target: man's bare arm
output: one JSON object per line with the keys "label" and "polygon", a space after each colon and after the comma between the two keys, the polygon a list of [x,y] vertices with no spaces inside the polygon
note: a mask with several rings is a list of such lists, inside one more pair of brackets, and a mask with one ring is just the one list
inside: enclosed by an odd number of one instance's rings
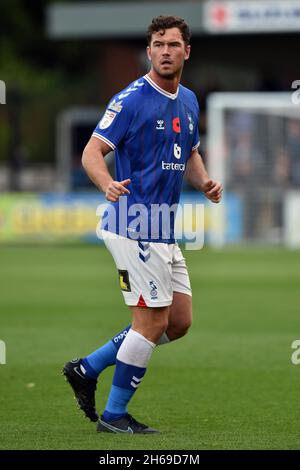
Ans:
{"label": "man's bare arm", "polygon": [[197,149],[192,152],[190,157],[187,162],[185,175],[189,183],[198,190],[204,192],[205,196],[211,201],[216,203],[220,202],[222,195],[223,189],[221,183],[214,181],[210,179],[206,170],[202,159]]}
{"label": "man's bare arm", "polygon": [[89,177],[97,187],[97,188],[105,193],[107,200],[114,202],[118,200],[120,195],[129,194],[129,190],[125,187],[130,183],[130,178],[120,182],[114,181],[109,172],[105,162],[104,157],[112,150],[110,146],[103,141],[93,136],[92,136],[84,149],[82,157],[82,165]]}

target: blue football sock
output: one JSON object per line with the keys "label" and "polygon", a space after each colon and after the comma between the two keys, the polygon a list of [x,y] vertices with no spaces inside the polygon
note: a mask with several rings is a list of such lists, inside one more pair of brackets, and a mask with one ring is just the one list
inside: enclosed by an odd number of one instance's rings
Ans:
{"label": "blue football sock", "polygon": [[127,405],[137,388],[146,372],[146,368],[142,368],[126,364],[120,361],[116,360],[116,368],[111,389],[103,417],[105,421],[110,421],[119,417],[127,413]]}
{"label": "blue football sock", "polygon": [[110,341],[94,352],[87,356],[82,360],[82,364],[86,371],[86,376],[96,379],[101,372],[107,367],[116,363],[116,357],[117,353],[131,326],[129,325],[119,333],[115,336]]}
{"label": "blue football sock", "polygon": [[102,416],[105,421],[111,421],[119,418],[127,413],[127,405],[140,384],[145,374],[147,364],[150,358],[155,345],[140,334],[131,329],[123,343],[118,353],[116,361],[116,366],[112,384],[105,410]]}

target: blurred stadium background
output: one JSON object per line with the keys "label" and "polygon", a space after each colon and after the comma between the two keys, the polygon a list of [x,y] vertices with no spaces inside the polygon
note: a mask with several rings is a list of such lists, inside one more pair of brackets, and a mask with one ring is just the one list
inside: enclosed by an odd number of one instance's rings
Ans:
{"label": "blurred stadium background", "polygon": [[[6,85],[6,95],[0,106],[0,338],[7,346],[7,365],[0,365],[0,449],[77,448],[191,448],[300,448],[297,432],[297,367],[291,364],[291,343],[299,336],[300,270],[300,99],[297,89],[300,85],[300,64],[297,51],[300,31],[300,0],[283,1],[120,1],[55,1],[12,0],[1,5],[0,78]],[[118,288],[113,263],[96,236],[96,207],[104,200],[89,181],[81,166],[81,153],[111,96],[147,71],[145,31],[152,18],[160,14],[174,14],[184,17],[192,29],[192,55],[185,67],[182,83],[195,91],[200,105],[201,152],[212,176],[221,179],[225,188],[223,204],[217,207],[207,203],[205,210],[205,249],[195,253],[186,252],[194,293],[194,325],[189,336],[182,341],[157,351],[143,388],[133,405],[143,419],[161,427],[165,435],[161,438],[130,440],[113,436],[101,440],[73,409],[70,393],[58,375],[62,363],[73,356],[87,354],[129,322]],[[183,201],[205,201],[185,182]],[[103,377],[101,391],[108,392],[111,374]],[[111,153],[107,162],[113,173],[114,159]],[[106,400],[102,394],[98,398],[102,407]]]}

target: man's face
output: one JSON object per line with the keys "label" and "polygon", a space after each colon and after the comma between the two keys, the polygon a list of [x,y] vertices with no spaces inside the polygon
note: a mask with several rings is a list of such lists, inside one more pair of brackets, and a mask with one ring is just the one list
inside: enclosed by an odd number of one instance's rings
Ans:
{"label": "man's face", "polygon": [[180,73],[184,65],[184,61],[188,59],[190,54],[190,46],[187,46],[183,40],[181,32],[178,28],[174,27],[175,28],[166,29],[162,35],[163,30],[152,34],[151,42],[147,49],[148,58],[152,61],[152,66],[156,73],[162,77],[171,79]]}

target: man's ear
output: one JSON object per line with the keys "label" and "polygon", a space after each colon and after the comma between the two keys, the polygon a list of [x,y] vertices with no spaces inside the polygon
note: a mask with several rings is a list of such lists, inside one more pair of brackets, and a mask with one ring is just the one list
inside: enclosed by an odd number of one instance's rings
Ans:
{"label": "man's ear", "polygon": [[149,60],[150,62],[151,60],[151,53],[150,48],[148,45],[146,51],[147,52],[147,56]]}
{"label": "man's ear", "polygon": [[190,56],[191,48],[191,47],[192,46],[189,45],[185,46],[185,60],[188,60]]}

